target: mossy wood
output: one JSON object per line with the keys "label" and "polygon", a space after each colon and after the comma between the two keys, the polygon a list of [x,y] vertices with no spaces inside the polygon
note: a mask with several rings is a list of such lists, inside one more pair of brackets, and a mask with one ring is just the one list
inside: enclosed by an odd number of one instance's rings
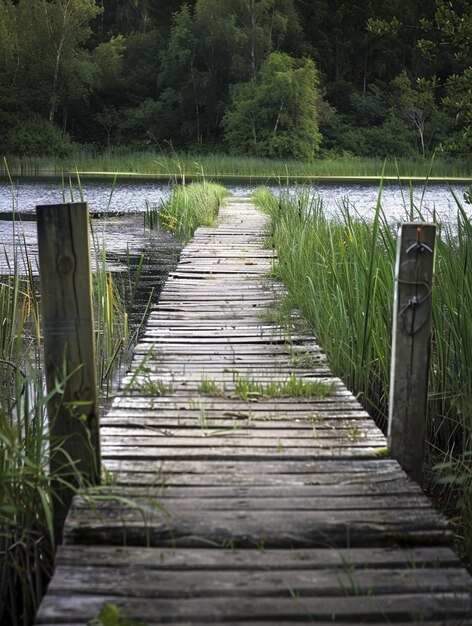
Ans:
{"label": "mossy wood", "polygon": [[54,509],[56,538],[60,540],[62,527],[74,490],[81,482],[98,484],[100,474],[100,453],[96,372],[94,340],[94,325],[92,301],[88,212],[86,203],[65,204],[37,206],[37,220],[43,333],[44,337],[44,364],[48,396],[48,413],[50,425],[51,453],[50,464],[55,494]]}
{"label": "mossy wood", "polygon": [[434,270],[435,254],[435,224],[423,223],[405,223],[400,225],[398,233],[393,314],[392,346],[388,438],[391,453],[414,480],[421,484],[425,442],[428,382],[430,355],[432,304],[431,294]]}

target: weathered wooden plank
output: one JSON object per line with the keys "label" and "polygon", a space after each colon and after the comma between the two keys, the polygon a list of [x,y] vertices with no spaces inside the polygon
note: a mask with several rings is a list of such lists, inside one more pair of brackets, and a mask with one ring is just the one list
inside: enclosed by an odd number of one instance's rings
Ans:
{"label": "weathered wooden plank", "polygon": [[249,493],[278,493],[282,497],[302,493],[316,485],[316,494],[337,497],[345,494],[388,493],[410,494],[419,495],[409,482],[403,481],[401,474],[381,472],[377,477],[367,474],[334,472],[313,475],[309,477],[303,474],[277,473],[264,473],[253,475],[243,471],[239,466],[251,461],[239,461],[226,476],[218,472],[218,468],[209,467],[204,471],[193,468],[193,473],[186,473],[177,469],[178,461],[154,462],[150,460],[131,460],[114,458],[107,460],[106,466],[113,474],[116,485],[140,485],[151,486],[163,483],[168,490],[178,488],[184,491],[188,488],[195,489],[196,495],[201,490],[210,490],[211,494],[222,490],[225,495],[234,493],[239,496]]}
{"label": "weathered wooden plank", "polygon": [[265,447],[254,447],[250,449],[236,448],[229,446],[222,446],[190,447],[178,449],[174,448],[136,447],[131,443],[129,447],[113,446],[108,445],[103,451],[103,459],[107,460],[111,458],[129,458],[163,461],[184,459],[207,460],[212,457],[229,459],[234,461],[245,460],[295,460],[312,456],[325,460],[333,458],[347,458],[363,459],[372,458],[379,449],[379,445],[361,445],[322,447],[311,450],[309,454],[305,451],[294,448],[283,448],[275,445],[272,449]]}
{"label": "weathered wooden plank", "polygon": [[[289,508],[284,499],[294,500],[306,498],[316,502],[314,508],[354,508],[354,505],[364,508],[368,502],[361,499],[372,495],[377,509],[386,498],[392,497],[392,503],[397,502],[399,506],[410,508],[415,507],[429,507],[430,503],[422,496],[422,492],[415,489],[413,485],[395,480],[361,483],[346,480],[341,484],[335,484],[332,479],[325,484],[294,483],[289,479],[286,484],[263,484],[252,485],[239,483],[231,480],[219,485],[214,483],[201,485],[195,484],[181,476],[171,479],[162,473],[162,490],[156,478],[155,485],[151,485],[147,474],[143,483],[126,484],[117,474],[114,486],[102,487],[99,493],[122,493],[128,496],[141,496],[151,493],[153,487],[167,500],[180,498],[191,499],[224,499],[227,503],[231,500],[239,507],[239,498],[259,499],[268,498],[280,500],[276,508],[284,507]],[[306,506],[308,502],[304,502],[302,506]],[[332,502],[325,499],[330,497]],[[262,500],[259,505],[263,506]]]}
{"label": "weathered wooden plank", "polygon": [[[274,436],[270,433],[263,437],[250,433],[242,436],[239,431],[231,429],[224,432],[219,429],[201,429],[199,436],[186,436],[186,433],[175,433],[164,436],[158,432],[153,432],[148,429],[145,434],[141,434],[143,430],[135,431],[129,430],[122,434],[109,435],[105,430],[102,436],[102,446],[107,448],[104,454],[109,454],[111,449],[135,447],[140,448],[150,447],[158,451],[164,448],[193,448],[198,449],[210,447],[214,448],[221,446],[234,452],[238,447],[250,453],[252,449],[277,449],[277,452],[283,453],[293,448],[305,455],[310,450],[345,446],[349,448],[367,446],[367,447],[380,446],[386,441],[382,433],[356,433],[354,437],[347,433],[337,433],[334,437],[330,432],[313,436],[313,433],[308,433],[306,438],[302,437],[291,438],[286,435],[278,435]],[[128,439],[132,437],[132,442]]]}
{"label": "weathered wooden plank", "polygon": [[222,489],[213,495],[201,494],[194,487],[190,488],[179,497],[174,496],[174,489],[167,489],[164,479],[162,485],[151,486],[147,485],[140,489],[134,486],[127,489],[120,485],[106,490],[102,489],[94,495],[102,497],[127,497],[138,505],[153,497],[168,511],[201,511],[206,513],[212,511],[245,511],[252,512],[256,511],[267,512],[290,511],[294,513],[300,511],[357,511],[379,511],[391,508],[413,510],[430,508],[430,503],[419,494],[408,493],[399,495],[392,493],[377,494],[372,491],[365,495],[345,493],[340,495],[336,494],[331,497],[318,495],[316,488],[312,487],[311,492],[296,496],[288,494],[282,496],[277,489],[273,488],[271,496],[252,496],[246,493],[226,492]]}
{"label": "weathered wooden plank", "polygon": [[263,549],[326,546],[341,548],[364,546],[410,545],[414,540],[414,545],[448,545],[452,540],[452,535],[443,517],[432,509],[368,509],[368,513],[361,510],[311,511],[297,510],[296,515],[289,511],[281,510],[276,511],[235,509],[231,511],[220,510],[216,515],[214,511],[177,510],[167,507],[164,501],[148,500],[131,508],[119,503],[95,501],[93,507],[75,497],[65,532],[65,544],[102,543],[121,545],[196,547],[213,546],[217,548],[231,547]]}
{"label": "weathered wooden plank", "polygon": [[241,496],[253,489],[266,493],[277,493],[281,498],[292,492],[296,496],[299,492],[303,493],[306,486],[317,485],[316,494],[337,497],[344,494],[393,493],[418,495],[400,477],[382,476],[375,481],[367,475],[354,480],[347,475],[335,473],[315,476],[309,483],[306,478],[291,474],[264,474],[260,476],[247,476],[235,469],[234,473],[228,476],[222,476],[212,471],[187,475],[177,472],[167,473],[165,469],[169,461],[163,463],[137,460],[135,464],[126,459],[110,459],[106,464],[108,469],[113,472],[115,484],[122,486],[144,486],[164,484],[166,489],[177,488],[182,490],[195,489],[197,495],[200,490],[210,490],[213,494],[220,490],[226,495],[233,493]]}
{"label": "weathered wooden plank", "polygon": [[410,568],[457,568],[461,566],[461,561],[451,549],[446,547],[380,548],[352,548],[335,550],[324,548],[319,549],[307,548],[300,550],[218,550],[207,548],[176,550],[172,548],[154,548],[148,547],[63,545],[59,547],[56,561],[58,565],[70,566],[81,563],[85,566],[123,567],[130,564],[148,569],[187,571],[203,570],[232,571],[276,568],[280,570],[305,570],[365,568],[378,569],[406,567]]}
{"label": "weathered wooden plank", "polygon": [[61,565],[58,569],[58,575],[50,586],[49,592],[56,595],[78,593],[95,595],[98,589],[101,594],[142,598],[210,598],[226,596],[232,598],[274,598],[299,596],[304,598],[313,596],[376,595],[411,593],[419,595],[449,593],[453,588],[457,593],[466,592],[469,584],[469,577],[462,568],[439,569],[435,568],[409,568],[404,563],[402,568],[375,569],[340,567],[336,569],[314,570],[308,571],[272,568],[269,572],[252,569],[233,571],[206,571],[203,578],[201,571],[177,571],[148,568],[144,577],[142,570],[133,567],[85,566],[78,567]]}
{"label": "weathered wooden plank", "polygon": [[[319,430],[328,429],[372,428],[372,422],[362,409],[343,412],[327,411],[315,417],[309,408],[292,416],[285,415],[281,412],[276,414],[266,416],[253,411],[237,412],[225,412],[206,410],[205,425],[211,427],[231,428],[237,425],[241,427],[253,429],[279,429],[304,430],[308,426]],[[161,409],[158,414],[151,410],[134,408],[112,410],[101,421],[102,427],[114,427],[119,428],[124,426],[139,427],[143,428],[161,426],[166,427],[201,428],[201,409],[188,406],[177,410],[167,409]]]}
{"label": "weathered wooden plank", "polygon": [[123,412],[123,415],[107,416],[102,423],[105,437],[128,436],[127,431],[134,435],[139,428],[144,435],[149,430],[160,436],[178,436],[197,437],[217,435],[219,430],[222,436],[237,429],[252,434],[257,428],[258,436],[268,435],[276,438],[285,435],[291,438],[300,437],[326,436],[326,433],[336,433],[340,431],[349,431],[347,435],[354,439],[364,430],[369,430],[373,429],[372,423],[365,419],[347,419],[343,417],[331,420],[323,419],[319,426],[314,419],[312,424],[301,420],[295,421],[281,420],[283,418],[258,421],[254,418],[245,418],[211,417],[205,416],[205,422],[195,428],[199,416],[195,414],[191,419],[182,418],[181,413],[172,416],[155,416],[147,417],[140,415],[132,417]]}
{"label": "weathered wooden plank", "polygon": [[[300,460],[285,460],[282,464],[278,461],[266,460],[262,463],[258,461],[240,461],[236,462],[218,459],[210,459],[204,463],[193,460],[178,460],[156,465],[154,470],[165,471],[167,475],[174,473],[183,473],[188,480],[194,474],[206,473],[220,476],[224,479],[232,476],[236,471],[244,476],[244,483],[251,478],[257,480],[268,475],[281,475],[285,476],[293,475],[308,484],[321,476],[323,481],[333,476],[335,481],[341,476],[348,479],[377,480],[384,476],[396,476],[408,483],[412,482],[406,478],[398,463],[388,458],[358,459],[353,460],[336,458],[328,460],[316,458],[311,459],[307,458]],[[139,471],[152,466],[149,462],[137,459],[135,463],[128,461],[115,459],[119,467]],[[110,460],[107,464],[108,467],[114,461]]]}
{"label": "weathered wooden plank", "polygon": [[[245,345],[254,352],[260,353],[261,347],[268,346],[271,350],[275,346],[282,344],[286,349],[291,345],[288,338],[283,334],[266,336],[261,332],[259,335],[255,334],[251,336],[237,335],[229,335],[217,332],[200,335],[194,334],[191,338],[182,333],[171,335],[170,334],[162,335],[159,330],[154,331],[151,326],[142,334],[141,341],[153,340],[155,346],[158,350],[161,345],[171,344],[173,349],[175,347],[185,346],[186,350],[191,351],[197,346],[200,348],[205,347],[207,352],[211,352],[214,345],[218,349],[223,349],[228,347],[229,339],[231,339],[231,348],[238,350],[239,345]],[[191,339],[191,344],[187,341]]]}
{"label": "weathered wooden plank", "polygon": [[145,390],[143,386],[140,396],[127,396],[125,388],[122,393],[114,402],[115,407],[124,408],[145,409],[172,408],[179,410],[200,408],[224,412],[240,412],[257,411],[266,413],[270,415],[279,412],[284,415],[296,414],[301,411],[311,411],[316,413],[326,410],[341,411],[344,407],[346,411],[350,409],[358,411],[360,406],[356,399],[347,397],[315,399],[311,398],[306,401],[281,398],[270,400],[253,398],[250,402],[245,402],[235,399],[206,396],[201,399],[198,394],[179,394],[175,392],[170,396],[160,396],[144,395]]}
{"label": "weathered wooden plank", "polygon": [[210,603],[208,598],[174,599],[149,599],[145,602],[140,598],[121,598],[115,595],[89,596],[86,600],[79,594],[60,596],[48,596],[43,603],[37,623],[41,624],[69,614],[85,622],[95,617],[105,603],[115,602],[121,608],[123,616],[150,623],[161,623],[165,620],[178,621],[189,619],[194,623],[212,623],[216,620],[231,622],[249,620],[272,620],[278,623],[280,619],[330,622],[352,620],[356,623],[377,620],[383,622],[405,620],[414,622],[416,617],[420,616],[421,621],[435,619],[470,618],[470,597],[465,593],[453,592],[415,594],[411,593],[380,596],[340,596],[324,598],[300,598],[296,596],[287,598],[260,598],[255,603],[253,598],[212,598]]}

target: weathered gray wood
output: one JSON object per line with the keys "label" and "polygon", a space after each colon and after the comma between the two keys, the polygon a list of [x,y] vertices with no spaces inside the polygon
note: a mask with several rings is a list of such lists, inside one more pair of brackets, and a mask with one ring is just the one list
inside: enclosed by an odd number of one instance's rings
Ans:
{"label": "weathered gray wood", "polygon": [[427,400],[430,354],[432,301],[431,293],[434,270],[435,248],[435,225],[424,223],[408,223],[400,225],[397,246],[397,257],[395,273],[395,289],[393,315],[391,377],[390,385],[388,441],[392,455],[398,459],[405,471],[417,481],[421,483],[425,443]]}
{"label": "weathered gray wood", "polygon": [[279,569],[275,564],[269,573],[253,568],[247,570],[229,571],[205,571],[204,581],[200,571],[177,572],[156,567],[147,569],[145,578],[137,568],[100,566],[69,567],[62,565],[58,570],[58,575],[49,588],[52,594],[73,594],[78,587],[83,594],[94,594],[98,587],[103,594],[148,598],[180,598],[184,587],[187,597],[217,596],[268,598],[290,597],[291,592],[304,597],[316,595],[333,596],[342,595],[345,590],[356,589],[357,595],[393,595],[410,592],[413,587],[420,593],[447,593],[452,589],[465,592],[469,583],[469,578],[462,568],[445,570],[430,568],[406,568],[404,562],[400,568],[372,569],[339,568],[312,571],[308,573],[304,570]]}
{"label": "weathered gray wood", "polygon": [[111,460],[106,464],[116,471],[118,467],[129,470],[144,471],[154,467],[154,473],[158,468],[167,478],[171,478],[174,473],[185,475],[183,480],[188,480],[197,474],[203,474],[218,475],[222,481],[229,480],[235,473],[244,475],[243,484],[252,477],[256,482],[269,475],[281,475],[285,478],[291,474],[310,485],[315,480],[329,480],[330,475],[335,480],[346,479],[350,476],[352,480],[363,480],[367,482],[380,480],[385,476],[394,476],[407,484],[411,484],[411,480],[406,478],[397,461],[388,458],[352,459],[333,458],[328,460],[324,459],[306,457],[305,459],[292,460],[288,459],[281,463],[269,459],[263,462],[247,460],[236,462],[216,458],[208,460],[204,463],[190,459],[170,461],[163,464],[152,465],[149,461],[136,459],[135,463],[131,460]]}
{"label": "weathered gray wood", "polygon": [[[241,436],[238,431],[222,433],[220,429],[209,429],[201,430],[198,436],[188,437],[183,434],[179,436],[162,436],[162,434],[149,432],[144,434],[128,431],[122,435],[111,436],[103,435],[103,445],[110,449],[128,448],[137,447],[136,455],[139,455],[139,448],[151,448],[158,452],[165,448],[186,448],[189,453],[191,449],[200,450],[204,448],[215,449],[220,446],[235,453],[241,448],[245,454],[251,454],[253,450],[266,449],[269,453],[274,450],[282,456],[285,452],[306,454],[308,449],[317,449],[346,447],[351,448],[366,446],[370,447],[381,446],[385,441],[383,435],[379,434],[378,436],[357,434],[355,439],[345,434],[341,434],[336,437],[330,436],[318,436],[290,438],[285,435],[258,437],[249,433],[245,436]],[[126,440],[130,437],[133,437],[132,443]]]}
{"label": "weathered gray wood", "polygon": [[[439,593],[406,593],[380,596],[370,595],[351,595],[328,597],[306,597],[260,598],[255,603],[254,598],[226,597],[207,598],[149,599],[122,597],[114,595],[88,596],[85,603],[82,595],[49,596],[45,599],[37,624],[46,623],[50,620],[57,621],[59,615],[63,616],[72,615],[83,622],[94,618],[105,603],[115,603],[122,608],[123,616],[129,616],[136,620],[152,623],[190,619],[192,624],[212,624],[219,618],[221,622],[244,623],[249,620],[272,620],[279,624],[281,620],[312,621],[312,615],[317,622],[331,623],[335,619],[344,623],[359,624],[378,620],[383,623],[402,620],[412,623],[419,614],[422,620],[451,620],[450,624],[460,625],[464,622],[451,621],[455,618],[470,618],[470,597],[468,593],[452,592]],[[442,626],[448,622],[441,621]]]}
{"label": "weathered gray wood", "polygon": [[362,546],[381,546],[410,545],[413,540],[416,546],[447,545],[452,541],[452,534],[442,516],[431,508],[389,510],[370,508],[367,513],[361,510],[336,510],[316,511],[297,510],[296,514],[285,510],[251,510],[235,507],[233,511],[181,510],[166,506],[165,501],[147,498],[131,507],[126,502],[98,501],[94,507],[75,497],[72,512],[66,527],[65,544],[107,543],[117,545],[159,546],[196,548],[210,545],[219,549],[230,546],[249,549],[298,548],[333,545],[339,548]]}
{"label": "weathered gray wood", "polygon": [[83,203],[37,206],[37,221],[41,290],[41,309],[44,338],[44,366],[49,397],[48,406],[51,446],[50,466],[53,478],[55,530],[56,538],[60,541],[62,526],[73,491],[80,481],[78,473],[86,483],[98,484],[100,476],[100,451],[98,421],[98,404],[95,361],[93,310],[92,305],[90,256],[87,205]]}
{"label": "weathered gray wood", "polygon": [[379,569],[404,567],[438,569],[438,562],[445,568],[461,568],[461,561],[451,549],[446,547],[385,548],[353,548],[334,550],[328,548],[295,550],[261,550],[256,553],[246,550],[217,550],[209,548],[201,548],[187,551],[164,548],[113,546],[66,546],[59,547],[56,561],[58,565],[73,566],[93,566],[124,567],[128,565],[142,566],[147,569],[172,570],[182,571],[227,570],[263,570],[274,567],[279,569],[302,570],[312,570],[342,568],[362,568]]}

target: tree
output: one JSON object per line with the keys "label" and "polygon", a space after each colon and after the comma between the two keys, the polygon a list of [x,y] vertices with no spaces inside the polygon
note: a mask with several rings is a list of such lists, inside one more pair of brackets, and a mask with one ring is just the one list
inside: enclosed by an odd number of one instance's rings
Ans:
{"label": "tree", "polygon": [[427,149],[425,141],[425,128],[427,120],[438,111],[435,99],[436,79],[428,80],[424,78],[418,79],[414,85],[405,70],[400,74],[394,79],[393,84],[395,91],[394,99],[397,108],[401,115],[406,119],[417,134],[419,141],[419,148],[423,157],[425,157]]}
{"label": "tree", "polygon": [[[89,23],[100,11],[94,0],[28,0],[28,7],[31,20],[30,25],[33,30],[42,32],[45,39],[42,46],[42,55],[39,63],[44,66],[44,74],[48,77],[50,98],[49,121],[53,123],[58,107],[65,102],[60,101],[61,82],[65,80],[69,69],[74,60],[77,60],[77,52],[80,46],[91,33]],[[26,0],[20,0],[20,5],[24,5]]]}
{"label": "tree", "polygon": [[94,81],[94,70],[88,54],[83,45],[90,33],[89,23],[100,11],[94,0],[20,0],[14,4],[8,0],[0,0],[0,10],[1,56],[4,61],[0,68],[0,84],[11,84],[16,91],[16,102],[18,110],[34,111],[47,118],[51,123],[56,121],[57,112],[61,108],[65,118],[69,100],[75,98],[82,99],[89,93]]}
{"label": "tree", "polygon": [[59,134],[65,137],[69,111],[80,104],[84,107],[96,82],[97,74],[84,43],[91,32],[89,23],[100,11],[94,0],[0,0],[0,121],[11,148],[4,143],[6,150],[17,149],[18,143],[16,136],[21,137],[24,143],[27,133],[23,131],[22,125],[31,130],[36,125],[34,140],[30,142],[31,149],[50,154],[51,146],[58,145],[55,129],[50,130],[46,125],[38,123],[38,119],[45,119],[51,126],[56,125],[60,128]]}
{"label": "tree", "polygon": [[256,76],[255,83],[251,80],[235,86],[232,93],[232,102],[224,117],[225,140],[233,152],[279,157],[311,158],[318,152],[321,141],[321,137],[318,127],[316,106],[318,81],[317,71],[312,60],[294,58],[285,53],[275,52],[270,54]]}
{"label": "tree", "polygon": [[183,138],[202,144],[218,140],[221,134],[221,122],[229,100],[230,85],[248,80],[253,80],[268,54],[276,50],[293,49],[301,37],[301,31],[292,0],[197,0],[193,10],[185,5],[176,13],[166,49],[162,52],[158,86],[161,90],[159,101],[163,107],[172,106],[172,110],[167,109],[166,116],[171,116],[174,121],[170,128],[174,130],[174,137],[177,141]]}
{"label": "tree", "polygon": [[470,64],[472,56],[472,17],[469,0],[457,0],[453,2],[444,0],[436,0],[436,12],[433,20],[423,20],[423,27],[433,32],[435,41],[424,39],[419,42],[419,46],[426,57],[431,58],[439,37],[439,44],[443,51],[448,51],[455,63],[453,70],[445,79],[445,95],[442,103],[455,119],[456,131],[443,146],[451,152],[469,152],[472,148],[472,68]]}

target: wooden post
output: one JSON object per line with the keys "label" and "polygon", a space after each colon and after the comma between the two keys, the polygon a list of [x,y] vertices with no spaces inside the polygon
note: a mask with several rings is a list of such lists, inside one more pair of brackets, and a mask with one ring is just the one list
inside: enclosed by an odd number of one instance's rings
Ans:
{"label": "wooden post", "polygon": [[37,221],[40,273],[42,320],[44,339],[44,363],[48,396],[48,411],[50,435],[50,465],[54,498],[54,524],[56,543],[61,543],[63,525],[74,491],[81,483],[98,484],[100,477],[100,453],[93,313],[91,291],[91,278],[88,212],[86,203],[37,206]]}
{"label": "wooden post", "polygon": [[435,224],[425,223],[402,223],[399,228],[397,247],[393,317],[392,348],[389,412],[388,443],[392,456],[397,459],[408,474],[421,485],[425,443],[430,345],[432,300],[431,295],[435,256]]}

